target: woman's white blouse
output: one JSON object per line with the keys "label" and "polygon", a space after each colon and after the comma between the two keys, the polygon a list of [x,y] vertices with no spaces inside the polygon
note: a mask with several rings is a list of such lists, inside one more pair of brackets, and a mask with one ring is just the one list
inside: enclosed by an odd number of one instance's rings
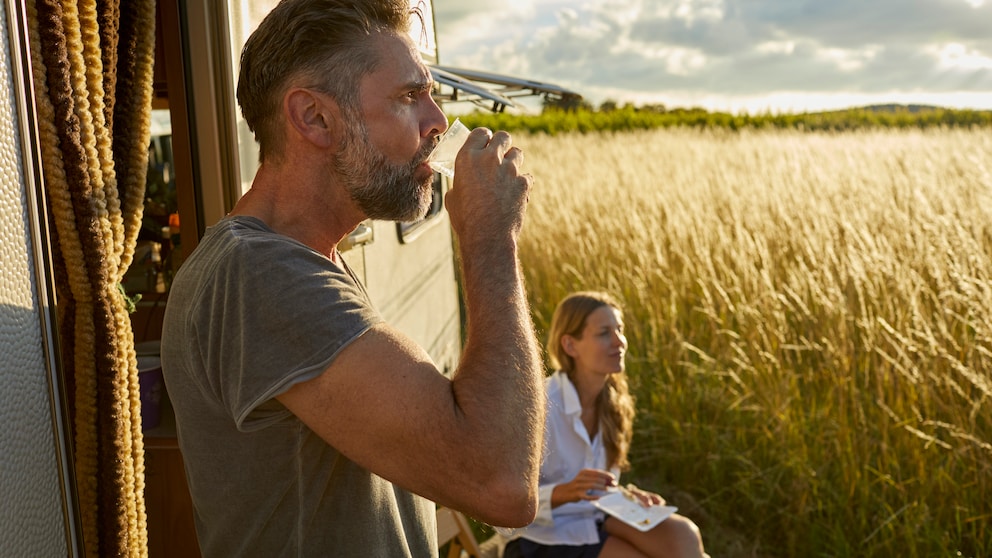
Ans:
{"label": "woman's white blouse", "polygon": [[[551,495],[555,485],[570,481],[584,468],[606,469],[606,455],[600,432],[591,441],[581,419],[581,406],[576,389],[564,372],[558,371],[546,379],[547,407],[545,441],[539,480],[539,507],[535,521],[526,527],[503,533],[511,538],[523,537],[542,544],[593,544],[598,542],[597,521],[602,520],[604,514],[589,501],[583,501],[564,504],[554,509],[551,508]],[[619,469],[613,468],[611,472],[619,479]]]}

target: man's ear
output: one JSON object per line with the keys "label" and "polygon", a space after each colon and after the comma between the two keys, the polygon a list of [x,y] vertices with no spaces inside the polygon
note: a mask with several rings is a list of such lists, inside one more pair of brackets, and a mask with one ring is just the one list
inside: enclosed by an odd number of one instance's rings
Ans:
{"label": "man's ear", "polygon": [[327,95],[303,88],[293,88],[288,91],[284,97],[284,109],[288,123],[303,138],[316,146],[323,148],[330,148],[336,143],[341,131],[342,122],[339,116],[340,112],[337,103]]}

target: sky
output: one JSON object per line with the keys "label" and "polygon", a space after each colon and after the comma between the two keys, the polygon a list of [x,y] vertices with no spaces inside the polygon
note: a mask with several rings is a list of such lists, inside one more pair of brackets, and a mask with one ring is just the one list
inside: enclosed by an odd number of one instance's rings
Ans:
{"label": "sky", "polygon": [[828,110],[875,104],[924,104],[958,108],[992,109],[992,0],[433,0],[440,64],[488,71],[553,83],[577,91],[595,107],[607,100],[637,105],[662,104],[669,108],[696,107],[735,113],[777,113]]}

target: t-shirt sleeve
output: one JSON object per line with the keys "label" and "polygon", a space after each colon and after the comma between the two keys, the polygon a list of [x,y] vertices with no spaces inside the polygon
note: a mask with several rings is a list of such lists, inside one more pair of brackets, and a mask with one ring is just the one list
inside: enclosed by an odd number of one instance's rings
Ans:
{"label": "t-shirt sleeve", "polygon": [[242,431],[255,430],[287,416],[290,412],[273,398],[297,383],[314,378],[326,369],[341,350],[381,320],[361,286],[346,270],[305,246],[283,238],[264,235],[249,242],[235,242],[213,270],[213,274],[201,293],[197,341],[210,375],[210,388]]}

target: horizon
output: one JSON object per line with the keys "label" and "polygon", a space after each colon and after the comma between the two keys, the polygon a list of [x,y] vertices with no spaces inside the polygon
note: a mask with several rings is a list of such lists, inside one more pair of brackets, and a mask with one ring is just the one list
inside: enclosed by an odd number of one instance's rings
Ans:
{"label": "horizon", "polygon": [[433,7],[439,59],[443,65],[475,69],[555,84],[578,92],[595,107],[607,100],[637,105],[658,104],[675,107],[701,107],[713,112],[782,113],[816,112],[871,105],[918,104],[965,110],[992,110],[992,33],[987,32],[992,18],[992,0],[920,0],[907,5],[903,0],[817,2],[812,0],[641,0],[508,0],[499,4],[436,0]]}

